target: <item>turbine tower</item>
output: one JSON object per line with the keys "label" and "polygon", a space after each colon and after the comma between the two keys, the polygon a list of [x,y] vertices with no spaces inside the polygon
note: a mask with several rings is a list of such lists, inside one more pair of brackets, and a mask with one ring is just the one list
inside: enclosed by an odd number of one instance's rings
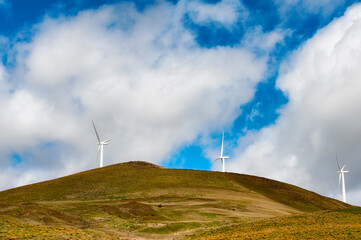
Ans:
{"label": "turbine tower", "polygon": [[99,148],[98,146],[97,157],[98,160],[99,152],[100,150],[100,167],[103,167],[103,149],[104,145],[108,145],[108,144],[111,139],[105,140],[106,141],[101,141],[98,133],[93,120],[92,119],[93,126],[97,137]]}
{"label": "turbine tower", "polygon": [[229,156],[223,156],[223,147],[224,135],[224,131],[222,135],[222,140],[221,153],[220,157],[219,157],[213,161],[221,160],[222,164],[222,171],[225,172],[225,159],[229,159]]}
{"label": "turbine tower", "polygon": [[339,187],[342,181],[342,190],[343,202],[347,203],[346,202],[346,196],[345,181],[344,174],[349,172],[347,171],[349,170],[344,170],[345,166],[345,164],[341,169],[337,158],[337,154],[336,157],[336,159],[339,171],[338,170],[339,176]]}

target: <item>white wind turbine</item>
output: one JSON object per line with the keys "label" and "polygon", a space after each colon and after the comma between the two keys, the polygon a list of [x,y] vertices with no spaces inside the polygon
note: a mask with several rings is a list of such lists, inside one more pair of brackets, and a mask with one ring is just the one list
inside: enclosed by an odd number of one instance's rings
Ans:
{"label": "white wind turbine", "polygon": [[339,187],[342,181],[342,188],[343,202],[347,203],[346,202],[346,196],[345,181],[344,174],[349,172],[347,171],[349,170],[344,170],[345,166],[345,164],[341,169],[337,158],[337,154],[336,157],[336,159],[339,171],[338,170],[339,176]]}
{"label": "white wind turbine", "polygon": [[98,145],[99,145],[97,153],[97,158],[98,160],[99,152],[100,150],[100,167],[103,167],[103,149],[104,145],[108,145],[108,144],[111,139],[105,140],[106,141],[101,141],[98,133],[93,120],[92,121],[93,125],[98,141]]}
{"label": "white wind turbine", "polygon": [[220,157],[219,157],[213,161],[221,160],[222,164],[222,171],[225,172],[225,159],[229,159],[229,156],[223,156],[223,147],[224,135],[224,131],[222,135],[222,140],[221,153]]}

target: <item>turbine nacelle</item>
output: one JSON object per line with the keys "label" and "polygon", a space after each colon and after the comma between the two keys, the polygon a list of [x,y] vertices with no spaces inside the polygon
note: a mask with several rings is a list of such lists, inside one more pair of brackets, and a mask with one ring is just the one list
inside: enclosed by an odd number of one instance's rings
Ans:
{"label": "turbine nacelle", "polygon": [[100,142],[98,142],[98,145],[107,145],[110,143],[108,142],[112,140],[110,139]]}
{"label": "turbine nacelle", "polygon": [[342,174],[343,173],[348,173],[349,171],[348,170],[344,170],[345,166],[345,164],[340,170],[340,167],[338,173]]}

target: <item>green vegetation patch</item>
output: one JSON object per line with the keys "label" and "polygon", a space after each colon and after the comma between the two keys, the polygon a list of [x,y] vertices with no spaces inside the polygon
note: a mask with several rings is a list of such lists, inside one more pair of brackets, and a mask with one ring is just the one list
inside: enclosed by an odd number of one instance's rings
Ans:
{"label": "green vegetation patch", "polygon": [[212,219],[217,217],[218,215],[215,213],[203,212],[199,212],[199,215],[204,216],[204,217]]}

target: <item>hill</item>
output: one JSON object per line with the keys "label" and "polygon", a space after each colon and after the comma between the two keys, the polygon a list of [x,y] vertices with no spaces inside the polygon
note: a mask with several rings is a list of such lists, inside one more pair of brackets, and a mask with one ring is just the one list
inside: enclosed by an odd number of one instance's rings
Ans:
{"label": "hill", "polygon": [[351,206],[336,200],[328,198],[295,186],[263,178],[240,174],[177,169],[167,169],[145,162],[128,162],[91,170],[52,180],[12,189],[0,192],[0,237],[9,238],[16,236],[23,236],[33,238],[62,238],[66,239],[113,238],[124,238],[135,239],[139,238],[154,239],[182,238],[201,230],[207,230],[239,223],[243,224],[275,217],[286,216],[311,212],[347,209]]}

